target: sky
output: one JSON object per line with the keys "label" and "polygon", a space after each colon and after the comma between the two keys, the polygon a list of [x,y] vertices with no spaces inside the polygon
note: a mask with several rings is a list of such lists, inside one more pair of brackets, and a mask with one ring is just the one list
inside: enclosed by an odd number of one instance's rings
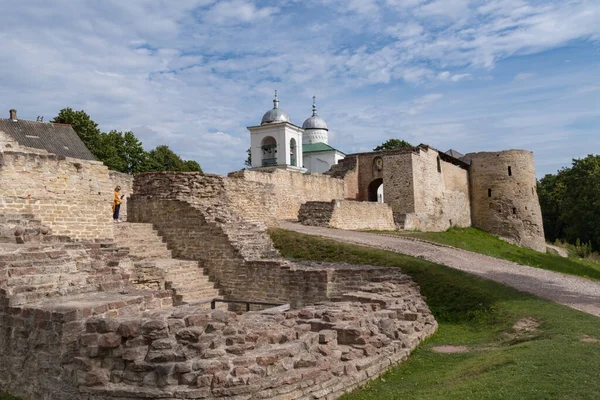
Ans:
{"label": "sky", "polygon": [[2,15],[0,26],[0,113],[16,108],[20,119],[33,119],[42,114],[47,122],[65,107],[86,111],[102,130],[133,131],[147,150],[164,143],[185,159],[198,160],[205,172],[223,174],[243,168],[251,136],[245,127],[259,125],[263,114],[272,108],[273,91],[277,88],[281,107],[289,113],[293,124],[299,125],[311,115],[312,95],[316,96],[318,112],[330,128],[330,145],[346,153],[369,151],[390,138],[404,139],[414,144],[424,143],[443,151],[451,148],[464,153],[518,148],[534,151],[538,178],[571,164],[572,159],[600,153],[600,0],[277,0],[153,0],[0,0]]}

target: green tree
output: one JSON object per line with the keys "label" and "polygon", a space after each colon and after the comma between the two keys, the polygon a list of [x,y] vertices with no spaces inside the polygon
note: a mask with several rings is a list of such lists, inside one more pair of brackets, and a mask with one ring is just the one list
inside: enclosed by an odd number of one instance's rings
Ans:
{"label": "green tree", "polygon": [[562,239],[572,244],[581,243],[590,243],[595,250],[600,249],[600,155],[589,155],[582,159],[574,159],[572,167],[561,169],[556,175],[548,174],[538,182],[538,191],[544,224],[545,233],[548,240]]}
{"label": "green tree", "polygon": [[393,139],[390,139],[373,149],[373,151],[396,150],[396,149],[407,148],[413,147],[413,145],[404,140],[397,139],[391,138]]}
{"label": "green tree", "polygon": [[250,167],[252,166],[251,149],[252,148],[248,148],[246,152],[247,152],[247,159],[245,161],[245,166]]}
{"label": "green tree", "polygon": [[110,169],[126,173],[134,174],[135,173],[144,172],[149,169],[148,158],[148,154],[143,148],[141,141],[138,140],[133,133],[129,131],[124,133],[114,130],[101,134],[101,140],[100,153],[98,157]]}
{"label": "green tree", "polygon": [[564,172],[565,188],[561,213],[562,219],[565,223],[565,237],[569,243],[574,243],[578,238],[584,243],[591,242],[592,246],[596,250],[600,249],[600,155],[588,155],[585,159],[573,159],[573,166]]}
{"label": "green tree", "polygon": [[558,239],[565,239],[565,233],[564,231],[565,225],[562,214],[564,194],[566,187],[564,179],[564,170],[559,172],[555,175],[549,173],[537,182],[537,186],[538,196],[541,208],[545,235],[547,241],[552,242]]}
{"label": "green tree", "polygon": [[202,170],[197,162],[189,160],[190,161],[184,161],[167,146],[165,145],[160,145],[149,152],[149,165],[152,171],[167,171],[202,172]]}
{"label": "green tree", "polygon": [[60,110],[58,114],[51,122],[55,123],[70,124],[92,154],[100,159],[99,155],[101,151],[101,134],[97,124],[96,124],[84,110],[76,111],[69,107]]}

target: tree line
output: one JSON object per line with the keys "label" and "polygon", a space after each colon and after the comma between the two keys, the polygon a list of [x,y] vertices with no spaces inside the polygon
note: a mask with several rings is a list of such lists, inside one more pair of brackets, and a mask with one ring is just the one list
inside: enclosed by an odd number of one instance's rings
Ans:
{"label": "tree line", "polygon": [[144,172],[167,171],[203,172],[198,162],[191,160],[183,160],[166,145],[160,145],[149,151],[145,151],[140,140],[130,131],[123,132],[114,130],[107,132],[101,132],[97,125],[84,110],[76,111],[70,108],[63,108],[51,122],[56,123],[70,124],[81,139],[94,156],[112,170],[132,174]]}
{"label": "tree line", "polygon": [[574,159],[571,167],[566,167],[560,170],[555,174],[547,174],[537,183],[546,239],[552,242],[559,240],[576,245],[581,243],[590,245],[595,251],[600,250],[600,155],[590,155],[581,159]]}

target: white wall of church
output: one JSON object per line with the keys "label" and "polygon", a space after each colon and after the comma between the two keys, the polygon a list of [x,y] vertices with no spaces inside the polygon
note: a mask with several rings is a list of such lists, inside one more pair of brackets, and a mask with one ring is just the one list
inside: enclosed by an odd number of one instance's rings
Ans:
{"label": "white wall of church", "polygon": [[344,158],[342,154],[336,151],[327,151],[329,152],[309,153],[304,154],[303,158],[304,162],[304,166],[309,172],[314,173],[323,173],[328,171],[333,165],[337,164],[340,160]]}
{"label": "white wall of church", "polygon": [[[292,165],[292,159],[296,160],[296,164],[299,164],[301,151],[302,135],[302,129],[287,123],[280,123],[276,124],[257,126],[248,128],[251,133],[251,148],[252,168],[256,168],[263,167],[263,159],[275,159],[276,165]],[[263,149],[263,145],[270,136],[276,141],[276,148],[272,151]],[[291,142],[293,138],[296,145],[293,156]]]}

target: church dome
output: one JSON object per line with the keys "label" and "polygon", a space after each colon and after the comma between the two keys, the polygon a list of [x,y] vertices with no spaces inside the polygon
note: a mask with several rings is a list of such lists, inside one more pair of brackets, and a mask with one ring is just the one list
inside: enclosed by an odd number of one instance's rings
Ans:
{"label": "church dome", "polygon": [[279,108],[279,101],[277,95],[277,91],[275,91],[275,97],[273,101],[274,105],[273,109],[270,110],[264,114],[261,121],[261,125],[272,123],[276,123],[285,122],[291,123],[291,120],[287,112]]}
{"label": "church dome", "polygon": [[310,144],[321,143],[328,144],[328,127],[325,121],[317,115],[317,110],[315,102],[315,97],[313,96],[312,116],[305,120],[302,126],[303,131],[304,129],[303,140],[303,144]]}
{"label": "church dome", "polygon": [[305,120],[302,126],[303,129],[313,129],[328,130],[328,127],[325,121],[317,115],[317,110],[315,102],[315,97],[313,96],[312,116]]}
{"label": "church dome", "polygon": [[302,126],[303,129],[319,129],[328,130],[328,128],[326,122],[321,118],[316,115],[314,115],[305,120]]}

